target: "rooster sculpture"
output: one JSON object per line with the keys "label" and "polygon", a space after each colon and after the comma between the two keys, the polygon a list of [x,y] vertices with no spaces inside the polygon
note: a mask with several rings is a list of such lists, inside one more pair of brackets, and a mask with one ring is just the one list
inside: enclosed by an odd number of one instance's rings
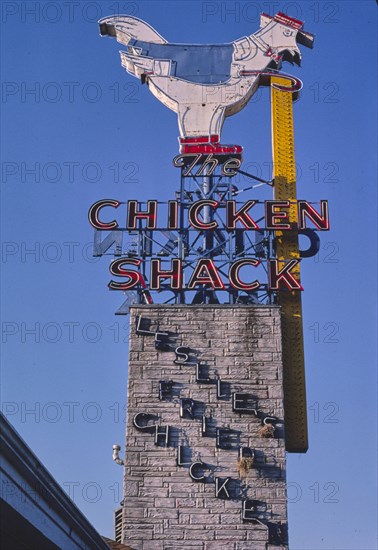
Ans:
{"label": "rooster sculpture", "polygon": [[220,154],[241,154],[242,147],[221,145],[219,141],[224,119],[239,112],[250,100],[265,76],[281,69],[283,60],[300,65],[301,55],[297,43],[312,48],[314,39],[313,35],[303,31],[303,22],[279,12],[273,17],[266,14],[261,14],[260,29],[256,32],[228,44],[208,45],[171,44],[147,23],[135,17],[127,16],[107,17],[99,21],[101,36],[111,36],[127,47],[126,51],[120,51],[122,66],[132,75],[140,78],[142,83],[146,83],[153,94],[165,105],[178,114],[181,153],[198,152]]}

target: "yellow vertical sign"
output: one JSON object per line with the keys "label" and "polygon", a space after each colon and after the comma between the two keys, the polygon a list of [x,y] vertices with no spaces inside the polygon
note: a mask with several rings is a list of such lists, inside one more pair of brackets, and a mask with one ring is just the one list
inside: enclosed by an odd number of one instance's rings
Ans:
{"label": "yellow vertical sign", "polygon": [[[303,333],[301,291],[280,290],[278,294],[279,305],[281,306],[283,359],[283,369],[286,451],[304,453],[308,448],[307,412],[306,399]],[[295,151],[294,153],[293,98],[292,93],[275,88],[275,84],[280,86],[291,85],[291,81],[282,77],[271,77],[271,97],[272,143],[274,174],[274,199],[290,201],[289,220],[292,224],[298,223],[296,184]],[[298,234],[294,231],[276,231],[276,256],[279,262],[279,268],[283,267],[286,261],[299,258]],[[300,281],[300,268],[298,263],[295,269],[290,270],[296,279]]]}

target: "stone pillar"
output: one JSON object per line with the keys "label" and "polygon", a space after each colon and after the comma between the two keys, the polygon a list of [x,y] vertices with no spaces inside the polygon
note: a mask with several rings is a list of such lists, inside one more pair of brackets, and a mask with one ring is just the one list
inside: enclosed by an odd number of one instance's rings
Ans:
{"label": "stone pillar", "polygon": [[123,542],[138,550],[196,549],[201,550],[282,550],[287,548],[286,465],[285,453],[280,311],[277,306],[183,305],[132,306],[130,317],[130,331],[123,529]]}

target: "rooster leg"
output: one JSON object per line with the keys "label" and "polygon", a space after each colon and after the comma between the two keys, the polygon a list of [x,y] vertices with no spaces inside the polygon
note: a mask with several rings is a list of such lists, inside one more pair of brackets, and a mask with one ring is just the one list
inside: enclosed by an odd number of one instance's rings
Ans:
{"label": "rooster leg", "polygon": [[180,104],[178,110],[178,119],[180,134],[181,137],[185,138],[193,136],[205,136],[216,135],[220,136],[225,116],[225,107],[221,105],[209,104],[195,104]]}
{"label": "rooster leg", "polygon": [[178,115],[180,134],[181,138],[200,136],[220,135],[224,120],[226,107],[228,102],[224,100],[222,96],[224,92],[223,86],[204,86],[191,83],[177,79],[173,77],[167,78],[153,75],[148,78],[149,88],[154,95],[169,108],[175,111]]}

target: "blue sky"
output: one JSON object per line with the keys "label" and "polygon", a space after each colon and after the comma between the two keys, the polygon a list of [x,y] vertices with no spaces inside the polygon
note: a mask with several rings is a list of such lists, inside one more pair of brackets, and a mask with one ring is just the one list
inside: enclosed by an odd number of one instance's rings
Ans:
{"label": "blue sky", "polygon": [[[362,0],[323,2],[2,2],[2,294],[2,390],[3,412],[92,523],[103,535],[112,536],[113,511],[122,497],[122,470],[111,461],[112,443],[124,443],[124,415],[127,373],[127,317],[114,317],[123,296],[108,291],[107,258],[91,258],[92,231],[86,218],[89,205],[102,198],[171,200],[179,176],[171,161],[177,153],[177,117],[121,68],[116,42],[98,37],[97,18],[119,11],[145,19],[171,42],[206,43],[228,42],[258,30],[258,13],[282,11],[305,21],[305,29],[316,34],[314,50],[303,49],[302,68],[284,67],[305,82],[301,98],[295,105],[295,134],[299,198],[330,201],[331,232],[322,234],[320,256],[302,262],[304,328],[309,416],[310,449],[306,455],[288,455],[290,541],[292,550],[364,550],[376,548],[375,528],[376,412],[376,83],[376,2]],[[269,179],[271,163],[269,94],[262,89],[244,111],[225,122],[222,142],[244,145],[244,164],[256,174]],[[260,190],[253,198],[270,199],[270,190]]]}

